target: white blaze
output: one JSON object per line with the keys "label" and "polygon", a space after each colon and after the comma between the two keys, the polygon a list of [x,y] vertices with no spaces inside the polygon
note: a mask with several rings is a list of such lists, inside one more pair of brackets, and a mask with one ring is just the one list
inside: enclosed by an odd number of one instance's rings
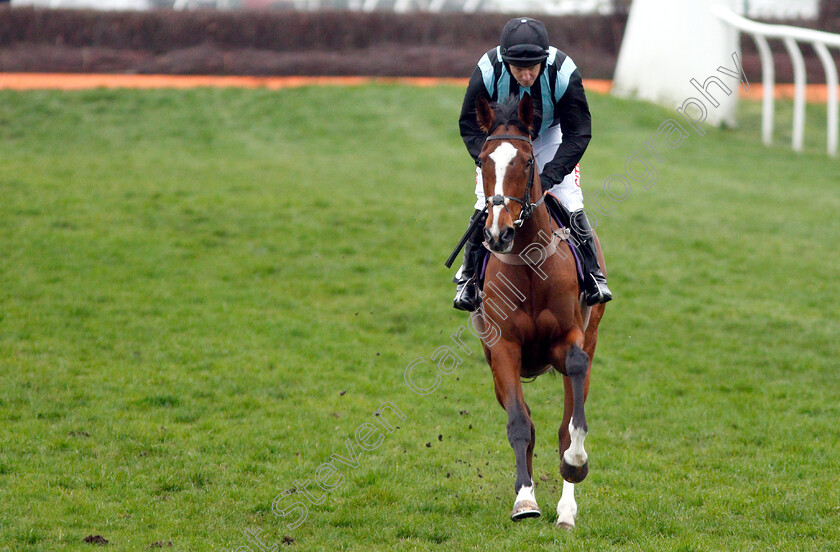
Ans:
{"label": "white blaze", "polygon": [[[489,156],[494,163],[495,171],[495,188],[494,193],[497,195],[504,195],[504,191],[503,186],[506,173],[510,162],[515,158],[517,151],[513,145],[507,142],[502,142]],[[499,217],[502,206],[498,205],[493,206],[493,224],[491,230],[491,235],[497,240],[500,233],[498,225]],[[506,198],[505,205],[509,202]]]}

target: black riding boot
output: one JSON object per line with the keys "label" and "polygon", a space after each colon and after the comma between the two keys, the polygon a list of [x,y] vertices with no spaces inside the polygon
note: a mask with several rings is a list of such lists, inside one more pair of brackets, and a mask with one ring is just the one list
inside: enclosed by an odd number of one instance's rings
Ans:
{"label": "black riding boot", "polygon": [[606,303],[612,299],[612,294],[607,285],[606,279],[600,268],[596,248],[595,239],[584,210],[580,209],[570,214],[570,231],[580,253],[584,274],[584,297],[586,304],[591,306],[600,303]]}
{"label": "black riding boot", "polygon": [[[464,260],[461,268],[453,281],[457,284],[457,290],[453,302],[453,308],[470,312],[477,310],[481,301],[477,284],[477,260],[482,247],[483,235],[482,229],[478,226],[465,244],[464,251]],[[480,216],[481,211],[475,210],[471,223],[474,217]]]}

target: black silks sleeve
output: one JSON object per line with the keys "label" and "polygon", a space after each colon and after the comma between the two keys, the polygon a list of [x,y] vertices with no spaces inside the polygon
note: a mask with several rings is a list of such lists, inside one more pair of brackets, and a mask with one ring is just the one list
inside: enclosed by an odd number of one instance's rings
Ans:
{"label": "black silks sleeve", "polygon": [[476,100],[482,96],[489,101],[491,100],[484,84],[481,70],[477,66],[470,78],[464,98],[459,119],[460,134],[471,157],[476,161],[481,151],[486,135],[479,127],[476,116]]}
{"label": "black silks sleeve", "polygon": [[561,182],[565,176],[572,172],[582,157],[591,139],[591,117],[579,71],[575,69],[570,78],[568,88],[555,107],[556,118],[560,123],[563,136],[562,141],[553,159],[544,166],[542,174],[543,179],[549,180],[552,185]]}

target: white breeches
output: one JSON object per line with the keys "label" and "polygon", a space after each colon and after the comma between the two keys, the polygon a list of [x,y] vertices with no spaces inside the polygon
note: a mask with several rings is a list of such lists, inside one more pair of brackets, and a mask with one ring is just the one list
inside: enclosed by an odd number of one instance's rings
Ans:
{"label": "white breeches", "polygon": [[[580,185],[580,172],[579,165],[576,165],[573,171],[565,177],[563,181],[554,186],[550,190],[571,213],[584,208],[582,191]],[[541,173],[546,163],[552,160],[562,140],[562,133],[559,125],[548,129],[533,141],[533,147],[537,163],[537,170]],[[481,173],[481,169],[477,167],[475,193],[477,198],[475,209],[482,210],[486,205],[486,201]],[[535,200],[539,198],[531,198]]]}

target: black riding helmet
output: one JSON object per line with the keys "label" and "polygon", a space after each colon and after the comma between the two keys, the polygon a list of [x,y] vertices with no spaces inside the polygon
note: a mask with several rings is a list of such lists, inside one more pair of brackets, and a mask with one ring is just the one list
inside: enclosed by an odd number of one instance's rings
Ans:
{"label": "black riding helmet", "polygon": [[538,64],[547,59],[549,45],[547,32],[543,23],[537,20],[525,17],[511,19],[503,29],[500,41],[501,52],[503,61],[509,64],[520,67],[526,67]]}

